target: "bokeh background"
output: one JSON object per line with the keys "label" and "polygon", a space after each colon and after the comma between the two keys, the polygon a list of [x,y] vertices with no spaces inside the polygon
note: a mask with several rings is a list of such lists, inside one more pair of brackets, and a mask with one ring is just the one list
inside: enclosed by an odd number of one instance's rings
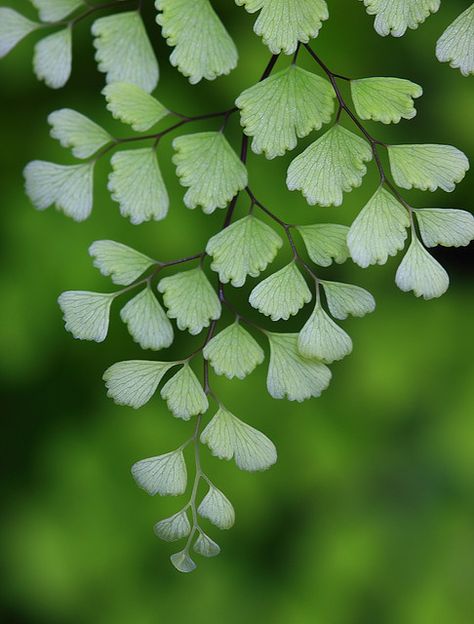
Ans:
{"label": "bokeh background", "polygon": [[[223,549],[220,558],[202,560],[194,575],[179,575],[167,561],[174,547],[157,541],[152,532],[153,523],[177,509],[181,501],[147,497],[131,480],[128,468],[135,460],[169,450],[186,438],[192,425],[175,420],[157,397],[137,412],[107,400],[100,375],[112,362],[145,356],[122,327],[115,307],[108,341],[100,345],[76,341],[64,331],[56,297],[66,288],[108,291],[112,285],[93,268],[86,249],[94,239],[115,239],[164,260],[200,251],[211,233],[220,228],[223,212],[208,217],[185,209],[171,161],[171,136],[160,144],[161,165],[173,202],[167,221],[131,227],[105,192],[109,162],[99,162],[93,216],[79,225],[51,209],[36,213],[23,193],[22,168],[33,157],[67,163],[72,158],[48,136],[46,114],[64,106],[80,110],[122,137],[131,131],[110,118],[100,94],[104,79],[94,65],[89,22],[83,21],[74,34],[74,71],[69,85],[53,93],[31,75],[34,34],[0,63],[1,211],[0,343],[3,396],[1,553],[2,557],[2,621],[10,624],[154,624],[158,622],[317,624],[471,624],[474,617],[474,396],[472,252],[464,249],[434,252],[452,276],[452,289],[440,300],[425,302],[395,289],[394,274],[400,256],[385,266],[362,270],[351,263],[321,271],[323,276],[359,284],[374,292],[379,306],[372,316],[342,323],[356,343],[353,356],[333,366],[334,382],[320,399],[298,404],[271,400],[265,389],[265,365],[241,383],[214,379],[214,387],[236,414],[266,432],[279,446],[279,464],[264,474],[247,474],[206,454],[205,467],[236,507],[237,523],[230,532],[209,531]],[[404,77],[424,85],[416,119],[393,127],[371,124],[371,129],[385,142],[450,142],[472,155],[474,95],[471,81],[434,59],[436,37],[470,2],[451,0],[419,29],[398,40],[377,37],[360,1],[332,0],[331,17],[314,46],[334,71],[357,77],[384,75]],[[151,1],[144,1],[149,30],[162,70],[157,96],[173,109],[192,114],[229,107],[238,93],[255,82],[267,62],[268,52],[251,30],[254,18],[228,0],[214,2],[240,49],[240,66],[228,77],[193,87],[168,64],[169,49],[160,37]],[[295,222],[333,221],[348,224],[376,188],[377,176],[373,164],[361,188],[347,195],[342,208],[309,208],[300,195],[285,190],[285,171],[292,154],[271,162],[251,154],[249,161],[251,184],[260,199],[284,219]],[[452,193],[408,193],[415,206],[471,208],[472,190],[467,179]],[[198,340],[180,334],[167,357],[189,353]],[[34,16],[27,0],[1,1]],[[233,301],[244,307],[248,288],[230,293]],[[232,119],[228,134],[238,149],[238,119]],[[190,126],[186,131],[218,128],[218,121]],[[295,331],[309,314],[307,309],[289,324]],[[311,61],[302,52],[301,63],[310,69]],[[285,251],[271,269],[285,264]],[[298,150],[315,138],[303,140]]]}

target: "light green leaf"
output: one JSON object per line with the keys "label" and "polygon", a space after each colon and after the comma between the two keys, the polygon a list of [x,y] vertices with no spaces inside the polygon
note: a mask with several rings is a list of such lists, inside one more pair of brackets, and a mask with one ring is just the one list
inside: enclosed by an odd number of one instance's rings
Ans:
{"label": "light green leaf", "polygon": [[369,144],[355,134],[336,124],[293,160],[288,169],[287,184],[289,190],[301,190],[310,205],[318,204],[322,206],[341,205],[343,200],[343,192],[349,192],[354,188],[360,186],[367,169],[364,163],[372,159],[372,152]]}
{"label": "light green leaf", "polygon": [[230,379],[235,377],[242,379],[251,373],[256,367],[264,361],[264,352],[252,336],[236,321],[218,334],[206,345],[203,351],[204,358],[210,362],[217,375],[224,375]]}
{"label": "light green leaf", "polygon": [[161,496],[170,495],[175,496],[185,493],[187,482],[187,472],[184,458],[181,448],[177,450],[158,456],[142,460],[134,464],[131,471],[136,483],[149,494],[153,496],[159,493]]}
{"label": "light green leaf", "polygon": [[349,229],[347,226],[336,224],[323,224],[299,226],[296,228],[301,235],[305,244],[308,254],[312,261],[321,266],[326,267],[330,266],[334,260],[338,264],[345,262],[349,256],[349,252],[346,241],[347,235]]}
{"label": "light green leaf", "polygon": [[449,276],[445,270],[426,250],[417,238],[413,237],[412,241],[409,248],[396,273],[396,284],[403,292],[413,291],[417,297],[422,297],[426,300],[440,297],[446,292],[449,286]]}
{"label": "light green leaf", "polygon": [[213,80],[221,75],[227,74],[236,67],[238,59],[238,52],[233,41],[208,0],[156,0],[155,5],[160,12],[157,17],[157,22],[162,28],[162,34],[169,46],[175,47],[170,56],[170,61],[184,76],[188,77],[191,84],[196,84],[202,79]]}
{"label": "light green leaf", "polygon": [[392,174],[397,185],[402,188],[408,189],[415,188],[426,191],[427,190],[434,191],[439,188],[450,193],[455,189],[455,185],[463,179],[469,167],[469,161],[463,152],[453,146],[445,145],[427,144],[425,145],[390,145],[388,149]]}
{"label": "light green leaf", "polygon": [[176,541],[188,536],[191,531],[191,525],[189,521],[187,511],[184,509],[172,516],[156,523],[154,527],[154,533],[161,539],[168,542]]}
{"label": "light green leaf", "polygon": [[440,0],[363,0],[368,14],[376,16],[374,25],[375,29],[379,35],[384,36],[391,35],[395,37],[399,37],[403,36],[408,28],[412,29],[416,29],[431,13],[435,13],[440,8]]}
{"label": "light green leaf", "polygon": [[126,304],[122,309],[120,313],[122,321],[127,324],[129,332],[135,341],[144,349],[158,350],[169,347],[172,343],[174,338],[173,328],[166,314],[153,293],[149,285]]}
{"label": "light green leaf", "polygon": [[385,264],[389,256],[394,256],[404,247],[407,236],[407,228],[410,224],[409,212],[396,200],[394,196],[383,188],[380,187],[361,211],[351,226],[347,238],[348,245],[352,259],[360,266],[365,268],[373,264]]}
{"label": "light green leaf", "polygon": [[350,315],[357,317],[361,317],[375,310],[376,303],[372,295],[366,290],[360,287],[350,284],[321,280],[321,283],[324,289],[330,313],[334,317],[340,320],[345,320]]}
{"label": "light green leaf", "polygon": [[200,439],[203,444],[207,444],[214,455],[221,459],[230,460],[234,458],[237,466],[242,470],[253,472],[267,469],[277,461],[277,454],[275,446],[264,434],[237,418],[221,405],[216,414],[203,431]]}
{"label": "light green leaf", "polygon": [[233,526],[235,519],[235,514],[233,506],[224,494],[218,489],[210,483],[208,492],[197,509],[200,516],[207,519],[213,524],[222,530],[229,529]]}
{"label": "light green leaf", "polygon": [[174,154],[173,159],[181,185],[189,189],[184,196],[184,202],[187,207],[193,209],[200,205],[206,214],[210,214],[217,208],[225,208],[230,201],[238,192],[246,187],[248,180],[246,168],[221,132],[203,132],[194,134],[181,136],[173,141]]}
{"label": "light green leaf", "polygon": [[220,551],[220,547],[208,536],[204,533],[200,532],[198,537],[195,542],[193,547],[194,551],[203,556],[208,557],[213,557],[219,555]]}
{"label": "light green leaf", "polygon": [[36,29],[41,25],[31,21],[18,12],[6,7],[0,7],[0,59],[5,56],[25,37]]}
{"label": "light green leaf", "polygon": [[461,72],[464,76],[468,76],[474,73],[474,4],[472,4],[448,27],[438,41],[436,47],[436,56],[440,62],[449,62],[452,68],[459,68]]}
{"label": "light green leaf", "polygon": [[46,22],[54,22],[59,21],[67,17],[77,9],[82,6],[85,6],[83,0],[31,0],[34,7],[38,10],[41,21]]}
{"label": "light green leaf", "polygon": [[33,63],[34,71],[38,79],[44,81],[47,86],[54,89],[58,89],[64,86],[69,79],[72,67],[72,31],[70,27],[67,27],[42,39],[36,44],[34,50]]}
{"label": "light green leaf", "polygon": [[463,210],[451,209],[422,209],[414,210],[418,223],[422,240],[427,247],[434,247],[438,245],[449,247],[454,247],[467,246],[474,238],[474,216],[469,212]]}
{"label": "light green leaf", "polygon": [[156,261],[141,253],[123,244],[109,240],[100,240],[94,242],[89,248],[89,255],[94,258],[94,266],[99,269],[102,274],[106,276],[110,276],[114,284],[125,285],[129,285],[137,279],[148,269],[156,264]]}
{"label": "light green leaf", "polygon": [[312,296],[304,278],[296,265],[295,260],[290,263],[277,272],[271,275],[257,285],[250,294],[249,303],[263,314],[271,317],[272,321],[277,321],[281,319],[287,320],[291,316],[297,314],[302,307],[311,300]]}
{"label": "light green leaf", "polygon": [[169,207],[169,198],[159,165],[155,150],[150,148],[136,149],[116,152],[111,160],[113,170],[109,177],[108,188],[112,195],[112,199],[119,203],[121,216],[128,217],[132,224],[136,225],[151,220],[160,221],[166,217]]}
{"label": "light green leaf", "polygon": [[93,192],[93,177],[94,163],[89,163],[74,165],[63,165],[42,161],[33,161],[26,166],[24,173],[26,184],[26,192],[36,209],[43,210],[52,205],[77,221],[82,221],[88,218],[92,210]]}
{"label": "light green leaf", "polygon": [[298,349],[302,356],[309,358],[314,358],[319,359],[327,363],[342,359],[352,352],[352,341],[349,335],[336,324],[323,309],[318,301],[314,311],[301,331],[298,340]]}
{"label": "light green leaf", "polygon": [[244,286],[247,276],[256,277],[272,262],[283,243],[281,237],[268,225],[252,215],[248,215],[234,223],[212,237],[208,242],[206,249],[207,254],[213,257],[211,269],[219,273],[221,283],[231,282],[234,287]]}
{"label": "light green leaf", "polygon": [[99,293],[84,291],[66,291],[59,296],[58,302],[64,316],[65,326],[66,330],[73,334],[74,337],[81,340],[90,340],[98,342],[104,341],[108,332],[110,308],[116,293]]}
{"label": "light green leaf", "polygon": [[264,6],[265,0],[235,0],[237,5],[240,6],[244,6],[249,13],[253,13],[259,10]]}
{"label": "light green leaf", "polygon": [[146,404],[151,398],[155,392],[161,380],[168,370],[179,364],[179,362],[163,362],[140,360],[132,360],[119,362],[114,364],[106,370],[103,376],[108,391],[107,395],[120,405],[126,405],[136,409]]}
{"label": "light green leaf", "polygon": [[80,113],[70,109],[62,109],[51,113],[48,117],[48,121],[52,128],[50,133],[52,137],[58,140],[63,147],[68,148],[72,148],[72,152],[75,157],[81,159],[87,159],[103,147],[113,140],[109,133],[92,121]]}
{"label": "light green leaf", "polygon": [[291,63],[286,69],[269,77],[246,90],[237,98],[236,105],[241,111],[240,115],[245,134],[253,138],[252,149],[256,154],[264,153],[267,158],[272,159],[296,147],[299,138],[305,137],[313,130],[319,130],[323,124],[330,121],[334,108],[334,92],[328,81]]}
{"label": "light green leaf", "polygon": [[191,368],[186,362],[181,369],[164,385],[161,391],[161,396],[167,403],[168,409],[172,412],[175,417],[180,418],[187,421],[192,417],[206,412],[209,407],[208,400],[200,382]]}
{"label": "light green leaf", "polygon": [[375,77],[351,81],[351,92],[357,114],[361,119],[379,121],[385,124],[399,123],[401,119],[413,119],[416,115],[416,110],[414,106],[414,99],[422,96],[423,90],[420,86],[408,80],[384,77]]}
{"label": "light green leaf", "polygon": [[113,82],[105,87],[102,92],[106,99],[107,103],[107,109],[112,113],[113,117],[131,126],[135,131],[140,132],[148,130],[169,114],[169,111],[157,100],[146,91],[134,84],[122,82]]}
{"label": "light green leaf", "polygon": [[158,64],[139,12],[131,11],[110,15],[97,19],[92,26],[92,31],[96,53],[95,57],[100,71],[106,74],[106,83],[121,82],[132,83],[151,93],[158,83],[159,73]]}
{"label": "light green leaf", "polygon": [[312,397],[319,397],[328,386],[331,379],[331,372],[327,366],[319,361],[305,358],[298,351],[298,334],[286,334],[267,332],[270,345],[270,362],[267,379],[267,385],[268,391],[273,398],[278,399],[286,398],[291,401],[301,402]]}
{"label": "light green leaf", "polygon": [[164,303],[168,310],[168,318],[176,319],[179,330],[187,330],[193,335],[199,334],[204,327],[208,327],[211,321],[220,318],[221,312],[221,305],[218,297],[201,267],[193,269],[164,278],[159,283],[158,288],[160,292],[164,294]]}
{"label": "light green leaf", "polygon": [[189,573],[195,570],[197,566],[190,556],[187,550],[183,550],[170,556],[170,560],[174,567],[180,572],[185,573]]}

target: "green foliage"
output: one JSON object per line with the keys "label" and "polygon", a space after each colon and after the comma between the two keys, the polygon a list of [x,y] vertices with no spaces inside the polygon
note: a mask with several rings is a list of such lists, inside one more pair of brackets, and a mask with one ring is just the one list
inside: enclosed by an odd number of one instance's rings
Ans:
{"label": "green foliage", "polygon": [[14,10],[6,7],[0,7],[0,59],[5,56],[24,38],[39,27],[39,24],[33,22]]}
{"label": "green foliage", "polygon": [[40,40],[35,47],[33,61],[34,72],[39,80],[43,80],[49,88],[58,89],[64,86],[69,79],[72,68],[72,33],[71,28],[67,27]]}
{"label": "green foliage", "polygon": [[396,78],[381,78],[377,77],[351,81],[351,92],[357,114],[361,119],[379,121],[386,124],[399,123],[401,119],[411,119],[415,117],[416,113],[413,100],[422,96],[423,91],[420,86],[410,81]]}
{"label": "green foliage", "polygon": [[105,87],[102,92],[106,99],[108,109],[115,118],[131,126],[135,131],[140,132],[148,130],[169,114],[169,111],[156,99],[137,85],[131,83],[121,82],[113,82]]}
{"label": "green foliage", "polygon": [[112,137],[98,125],[80,113],[70,109],[62,109],[51,113],[48,117],[48,121],[51,126],[51,136],[59,141],[62,146],[66,148],[72,148],[72,152],[75,157],[81,159],[87,159],[111,141]]}
{"label": "green foliage", "polygon": [[448,27],[437,42],[436,51],[436,56],[440,62],[449,62],[451,67],[459,69],[464,76],[468,76],[474,73],[474,4],[472,4]]}
{"label": "green foliage", "polygon": [[375,15],[375,30],[382,36],[391,35],[397,37],[403,36],[408,28],[415,29],[432,13],[437,12],[440,6],[441,0],[362,0],[367,8],[368,15]]}

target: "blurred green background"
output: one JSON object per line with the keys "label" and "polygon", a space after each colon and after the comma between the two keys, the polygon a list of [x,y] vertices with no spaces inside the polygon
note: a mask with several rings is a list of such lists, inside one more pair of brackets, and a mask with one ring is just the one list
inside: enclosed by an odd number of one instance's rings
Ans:
{"label": "blurred green background", "polygon": [[[93,216],[79,225],[51,209],[36,213],[23,193],[22,167],[33,158],[72,163],[71,156],[48,137],[46,114],[64,106],[78,109],[122,137],[131,131],[110,119],[100,93],[104,81],[94,65],[89,22],[80,23],[74,37],[74,67],[71,82],[59,93],[49,90],[31,75],[34,34],[1,62],[1,216],[0,341],[3,390],[2,481],[3,516],[0,528],[2,559],[2,621],[11,624],[153,624],[157,622],[313,624],[471,624],[474,620],[474,363],[472,355],[472,251],[439,249],[434,253],[452,275],[452,287],[442,299],[425,303],[395,289],[394,274],[399,258],[365,271],[350,263],[321,271],[321,275],[362,285],[373,292],[379,304],[374,315],[342,323],[355,341],[354,355],[332,367],[335,379],[321,399],[299,404],[271,400],[265,390],[266,364],[243,382],[213,379],[213,385],[231,410],[267,433],[279,447],[279,463],[270,471],[252,476],[205,454],[205,467],[236,507],[237,522],[230,532],[209,531],[224,551],[216,560],[198,558],[199,568],[193,575],[179,575],[167,561],[174,547],[157,541],[152,532],[153,523],[179,508],[180,500],[151,498],[135,486],[128,471],[133,461],[172,449],[189,435],[192,425],[173,419],[157,397],[137,413],[107,400],[100,375],[112,362],[145,356],[127,334],[114,308],[109,337],[103,346],[76,341],[64,331],[56,299],[63,289],[109,290],[112,285],[93,268],[86,249],[95,239],[112,238],[165,261],[202,250],[209,235],[221,226],[222,211],[209,217],[185,209],[170,157],[171,136],[160,144],[160,161],[172,200],[171,214],[165,222],[130,226],[105,191],[108,162],[98,164]],[[470,3],[452,0],[420,28],[400,40],[378,38],[361,3],[354,0],[330,1],[332,16],[313,45],[333,70],[355,77],[385,75],[409,78],[425,87],[415,120],[392,127],[370,125],[376,135],[387,142],[450,142],[470,154],[474,145],[472,81],[434,60],[434,44],[443,29]],[[237,70],[215,82],[192,86],[168,64],[169,49],[160,37],[151,1],[144,1],[149,30],[163,73],[156,94],[168,106],[189,115],[229,107],[238,93],[255,82],[268,61],[268,52],[251,30],[254,18],[228,0],[214,2],[238,45],[241,59]],[[259,198],[283,218],[295,222],[331,221],[349,224],[376,187],[377,177],[373,164],[363,186],[347,196],[342,208],[309,208],[300,195],[285,190],[285,170],[294,153],[271,162],[251,154],[249,161],[251,184]],[[466,180],[452,194],[408,193],[416,207],[471,207],[472,190]],[[168,357],[185,355],[200,341],[180,334]],[[34,16],[27,0],[1,1]],[[231,300],[243,306],[250,287],[230,293]],[[232,119],[228,134],[238,149],[238,119]],[[219,128],[218,121],[189,126],[186,131]],[[296,331],[309,313],[307,309],[289,324]],[[286,262],[283,252],[271,270]],[[313,67],[303,52],[302,65]],[[315,137],[301,141],[298,152]]]}

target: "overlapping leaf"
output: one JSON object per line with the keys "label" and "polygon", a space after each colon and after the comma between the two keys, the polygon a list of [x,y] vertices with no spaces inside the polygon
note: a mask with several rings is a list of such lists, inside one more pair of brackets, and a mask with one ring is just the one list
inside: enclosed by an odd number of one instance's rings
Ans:
{"label": "overlapping leaf", "polygon": [[127,325],[129,332],[135,341],[144,349],[158,350],[169,347],[173,343],[174,335],[172,324],[148,284],[142,291],[128,302],[122,309],[120,313],[122,319]]}
{"label": "overlapping leaf", "polygon": [[343,283],[324,280],[321,280],[328,304],[329,310],[332,316],[340,320],[344,320],[350,315],[357,317],[361,317],[375,310],[376,304],[372,295],[366,290],[360,287],[350,284]]}
{"label": "overlapping leaf", "polygon": [[309,358],[315,358],[323,361],[327,363],[342,359],[352,352],[352,341],[349,335],[333,321],[323,309],[319,301],[318,301],[311,316],[301,331],[298,338],[298,349],[302,356]]}
{"label": "overlapping leaf", "polygon": [[208,400],[198,379],[188,363],[185,363],[181,369],[171,377],[161,390],[161,396],[167,403],[168,407],[175,417],[188,420],[193,416],[206,412],[209,406]]}

